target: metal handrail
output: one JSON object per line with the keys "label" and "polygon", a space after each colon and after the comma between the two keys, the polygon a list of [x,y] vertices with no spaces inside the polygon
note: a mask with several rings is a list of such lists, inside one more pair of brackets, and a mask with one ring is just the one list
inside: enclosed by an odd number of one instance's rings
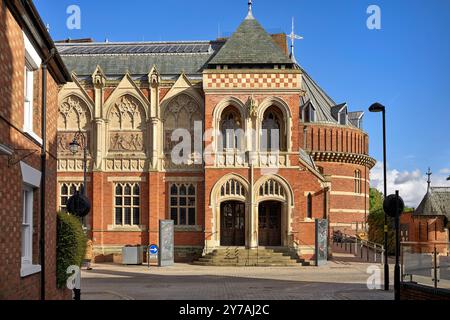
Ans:
{"label": "metal handrail", "polygon": [[[333,237],[333,244],[340,243],[341,245],[341,249],[345,247],[345,251],[348,251],[348,243],[354,243],[354,246],[350,245],[350,252],[357,256],[359,252],[361,260],[364,256],[363,248],[366,247],[366,258],[369,263],[370,259],[370,249],[373,249],[374,253],[374,261],[376,262],[378,257],[378,253],[380,253],[381,260],[381,264],[384,264],[384,255],[385,249],[383,245],[373,242],[367,240],[359,239],[358,237],[341,233],[340,236],[341,236],[340,241],[336,241],[334,234]],[[358,252],[358,248],[361,250]],[[353,250],[353,246],[354,248],[354,253]]]}
{"label": "metal handrail", "polygon": [[204,254],[207,254],[208,252],[208,243],[207,241],[208,237],[206,235],[207,234],[209,233],[209,239],[211,239],[212,235],[213,237],[214,235],[219,233],[219,231],[211,232],[210,232],[203,231],[205,235],[205,240],[205,245]]}

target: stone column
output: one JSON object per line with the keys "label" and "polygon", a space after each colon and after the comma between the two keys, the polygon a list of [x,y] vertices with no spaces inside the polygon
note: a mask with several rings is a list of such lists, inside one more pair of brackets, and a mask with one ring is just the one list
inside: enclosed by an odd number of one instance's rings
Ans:
{"label": "stone column", "polygon": [[257,204],[253,203],[250,207],[250,221],[249,225],[250,225],[249,243],[248,248],[251,249],[256,249],[259,245],[259,220],[258,222],[259,215],[258,211],[259,209]]}
{"label": "stone column", "polygon": [[161,122],[159,118],[152,118],[151,121],[151,130],[150,128],[152,143],[151,142],[152,147],[152,151],[150,152],[149,152],[148,156],[151,156],[152,162],[152,167],[151,167],[153,171],[158,171],[162,170],[160,158],[160,151],[162,147],[160,143],[161,139]]}
{"label": "stone column", "polygon": [[102,165],[103,161],[103,157],[106,152],[105,148],[106,148],[105,144],[106,140],[105,125],[103,110],[104,97],[104,93],[103,91],[106,84],[106,78],[99,66],[98,65],[92,76],[92,82],[94,87],[95,99],[94,120],[95,118],[94,139],[95,146],[94,153],[94,160],[95,158],[93,169],[95,171],[102,171],[103,167]]}
{"label": "stone column", "polygon": [[102,171],[103,169],[103,160],[104,156],[106,153],[106,129],[105,120],[100,118],[96,118],[95,121],[95,131],[94,129],[95,135],[94,133],[95,139],[95,154],[94,171]]}

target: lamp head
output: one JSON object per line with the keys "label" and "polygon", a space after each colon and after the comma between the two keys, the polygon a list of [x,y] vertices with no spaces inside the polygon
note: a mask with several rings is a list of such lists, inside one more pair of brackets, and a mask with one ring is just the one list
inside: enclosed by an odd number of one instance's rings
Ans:
{"label": "lamp head", "polygon": [[374,104],[370,106],[369,111],[372,112],[381,112],[385,111],[385,106],[384,106],[379,103],[374,103]]}
{"label": "lamp head", "polygon": [[73,155],[74,153],[74,155],[78,153],[80,147],[81,147],[79,143],[78,143],[76,139],[75,139],[69,144],[69,148],[72,153]]}

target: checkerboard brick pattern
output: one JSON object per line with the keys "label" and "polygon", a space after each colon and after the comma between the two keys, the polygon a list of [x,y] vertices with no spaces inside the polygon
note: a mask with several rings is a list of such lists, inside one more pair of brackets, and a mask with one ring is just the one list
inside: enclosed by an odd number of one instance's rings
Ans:
{"label": "checkerboard brick pattern", "polygon": [[207,74],[204,78],[204,85],[205,89],[299,89],[301,84],[301,75],[297,73],[218,73],[216,74]]}

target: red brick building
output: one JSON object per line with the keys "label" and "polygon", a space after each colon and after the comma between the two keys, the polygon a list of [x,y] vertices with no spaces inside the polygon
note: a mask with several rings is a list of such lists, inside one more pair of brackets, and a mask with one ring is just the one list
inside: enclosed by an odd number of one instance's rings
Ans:
{"label": "red brick building", "polygon": [[[58,108],[58,87],[70,80],[70,75],[66,69],[48,33],[31,1],[1,0],[0,6],[0,172],[0,299],[51,299],[70,298],[70,291],[56,289],[56,214],[57,152],[56,143]],[[44,194],[45,203],[40,200]],[[47,123],[43,122],[43,112]],[[46,88],[43,87],[45,77]],[[56,54],[52,56],[52,49]]]}
{"label": "red brick building", "polygon": [[288,54],[285,34],[270,36],[250,13],[230,38],[212,41],[123,43],[67,42],[58,44],[58,49],[68,69],[73,72],[73,82],[63,87],[59,94],[58,173],[59,205],[64,210],[68,198],[82,183],[83,162],[81,153],[73,157],[67,146],[80,128],[88,138],[89,158],[88,194],[93,203],[93,210],[86,223],[94,241],[96,255],[119,254],[123,245],[158,243],[158,220],[173,219],[176,225],[175,246],[177,260],[190,260],[219,247],[244,246],[251,249],[262,246],[290,248],[307,260],[315,254],[315,219],[329,219],[331,227],[355,231],[364,228],[369,208],[369,172],[376,162],[369,156],[369,137],[362,129],[363,112],[349,112],[347,104],[336,104]]}
{"label": "red brick building", "polygon": [[[449,229],[450,207],[450,187],[431,187],[416,210],[411,213],[405,213],[401,218],[401,225],[402,241],[407,242],[429,243],[431,245],[434,243],[450,243]],[[447,253],[450,245],[438,245],[439,249]]]}

